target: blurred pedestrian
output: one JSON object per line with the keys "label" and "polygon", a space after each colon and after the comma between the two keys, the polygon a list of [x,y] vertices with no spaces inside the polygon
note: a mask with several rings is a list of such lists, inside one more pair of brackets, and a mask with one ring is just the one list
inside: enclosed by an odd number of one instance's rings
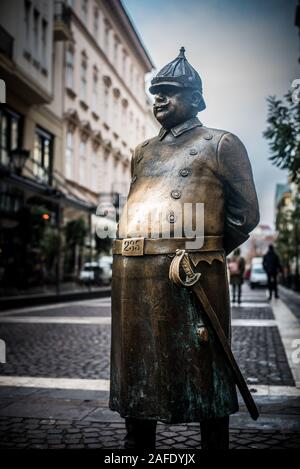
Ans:
{"label": "blurred pedestrian", "polygon": [[269,245],[268,252],[264,255],[263,260],[263,267],[267,275],[268,279],[269,300],[271,300],[273,292],[274,290],[275,298],[279,298],[278,294],[277,281],[277,277],[278,273],[282,271],[282,269],[279,258],[274,249],[273,245]]}
{"label": "blurred pedestrian", "polygon": [[236,249],[233,254],[229,261],[228,268],[229,266],[230,279],[230,283],[232,286],[232,301],[236,303],[236,294],[237,296],[237,301],[239,305],[241,302],[241,297],[243,280],[244,276],[245,266],[245,260],[240,254],[240,249]]}

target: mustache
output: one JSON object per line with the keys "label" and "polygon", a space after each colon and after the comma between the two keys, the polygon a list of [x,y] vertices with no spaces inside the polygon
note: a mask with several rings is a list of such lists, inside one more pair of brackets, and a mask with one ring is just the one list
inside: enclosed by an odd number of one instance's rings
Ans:
{"label": "mustache", "polygon": [[168,103],[161,104],[157,103],[154,103],[153,106],[153,110],[164,109],[168,107]]}

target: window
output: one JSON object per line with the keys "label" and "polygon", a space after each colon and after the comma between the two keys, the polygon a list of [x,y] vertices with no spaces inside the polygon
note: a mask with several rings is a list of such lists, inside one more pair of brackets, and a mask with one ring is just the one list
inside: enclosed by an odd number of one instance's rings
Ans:
{"label": "window", "polygon": [[39,18],[40,16],[38,11],[36,10],[34,10],[33,21],[33,38],[34,52],[34,56],[37,60],[39,56]]}
{"label": "window", "polygon": [[68,48],[66,54],[66,84],[68,88],[73,89],[74,87],[74,52],[72,48]]}
{"label": "window", "polygon": [[81,0],[81,6],[82,20],[87,26],[88,20],[88,0]]}
{"label": "window", "polygon": [[127,124],[127,108],[126,106],[122,106],[122,121],[121,125],[123,129],[125,129]]}
{"label": "window", "polygon": [[87,62],[85,56],[83,54],[83,56],[81,64],[80,84],[81,82],[80,91],[80,99],[85,102],[86,102],[87,98]]}
{"label": "window", "polygon": [[104,92],[104,115],[107,122],[108,124],[109,118],[109,89],[106,85],[105,87]]}
{"label": "window", "polygon": [[98,167],[98,156],[96,152],[94,151],[92,154],[92,172],[91,174],[92,178],[91,182],[92,188],[92,190],[96,192],[97,190],[97,185]]}
{"label": "window", "polygon": [[24,17],[25,25],[25,46],[27,50],[30,50],[31,49],[30,44],[30,38],[31,18],[31,2],[27,0],[24,1],[25,19]]}
{"label": "window", "polygon": [[41,128],[37,127],[35,132],[34,153],[33,157],[34,160],[33,171],[39,180],[47,184],[51,184],[52,174],[52,163],[53,141],[54,139],[52,135]]}
{"label": "window", "polygon": [[117,38],[115,36],[114,45],[114,53],[113,60],[115,65],[117,66],[118,64],[118,56],[119,42]]}
{"label": "window", "polygon": [[79,153],[79,182],[81,185],[85,185],[86,183],[86,143],[83,141],[80,142]]}
{"label": "window", "polygon": [[97,8],[96,7],[94,11],[93,26],[93,30],[94,38],[98,43],[99,35],[99,12]]}
{"label": "window", "polygon": [[122,58],[122,70],[123,78],[126,79],[126,67],[127,55],[125,51],[123,49]]}
{"label": "window", "polygon": [[73,140],[73,133],[69,131],[67,132],[66,149],[66,163],[65,161],[66,167],[66,177],[70,179],[73,177],[73,147],[74,149]]}
{"label": "window", "polygon": [[92,101],[92,111],[96,113],[97,113],[98,103],[98,73],[96,68],[94,68],[93,80],[93,84]]}
{"label": "window", "polygon": [[132,145],[133,135],[133,115],[132,111],[130,111],[129,116],[129,139]]}
{"label": "window", "polygon": [[42,63],[44,68],[46,68],[47,62],[47,56],[48,58],[47,49],[47,39],[48,25],[47,21],[43,19],[42,22]]}
{"label": "window", "polygon": [[114,96],[113,99],[113,117],[114,131],[117,132],[118,132],[118,115],[119,117],[118,108],[118,100],[116,96]]}
{"label": "window", "polygon": [[7,166],[10,161],[10,152],[15,149],[22,146],[22,119],[20,115],[2,106],[0,109],[0,164]]}
{"label": "window", "polygon": [[139,120],[137,117],[136,122],[136,141],[140,140],[139,139],[139,131],[140,129]]}
{"label": "window", "polygon": [[109,40],[110,28],[109,24],[106,23],[105,26],[104,43],[104,49],[107,55],[108,53],[109,55]]}
{"label": "window", "polygon": [[130,71],[129,82],[131,88],[133,85],[133,65],[131,65],[130,67]]}
{"label": "window", "polygon": [[74,0],[67,0],[67,4],[69,7],[74,8]]}

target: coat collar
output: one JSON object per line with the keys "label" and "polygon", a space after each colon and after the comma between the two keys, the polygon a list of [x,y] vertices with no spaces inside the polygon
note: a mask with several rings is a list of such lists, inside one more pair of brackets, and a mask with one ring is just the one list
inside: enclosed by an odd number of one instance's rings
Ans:
{"label": "coat collar", "polygon": [[[173,135],[174,137],[178,137],[179,136],[185,132],[194,128],[202,126],[202,124],[197,117],[192,117],[194,118],[189,119],[186,121],[177,125],[171,129],[170,130]],[[162,140],[169,131],[169,129],[166,129],[162,126],[158,135],[159,139]]]}

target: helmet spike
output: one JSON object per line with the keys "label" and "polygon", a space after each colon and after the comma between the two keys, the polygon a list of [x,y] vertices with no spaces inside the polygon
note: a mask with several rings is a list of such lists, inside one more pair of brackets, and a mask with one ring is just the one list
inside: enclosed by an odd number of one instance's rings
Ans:
{"label": "helmet spike", "polygon": [[185,48],[182,46],[180,49],[179,57],[185,58]]}

